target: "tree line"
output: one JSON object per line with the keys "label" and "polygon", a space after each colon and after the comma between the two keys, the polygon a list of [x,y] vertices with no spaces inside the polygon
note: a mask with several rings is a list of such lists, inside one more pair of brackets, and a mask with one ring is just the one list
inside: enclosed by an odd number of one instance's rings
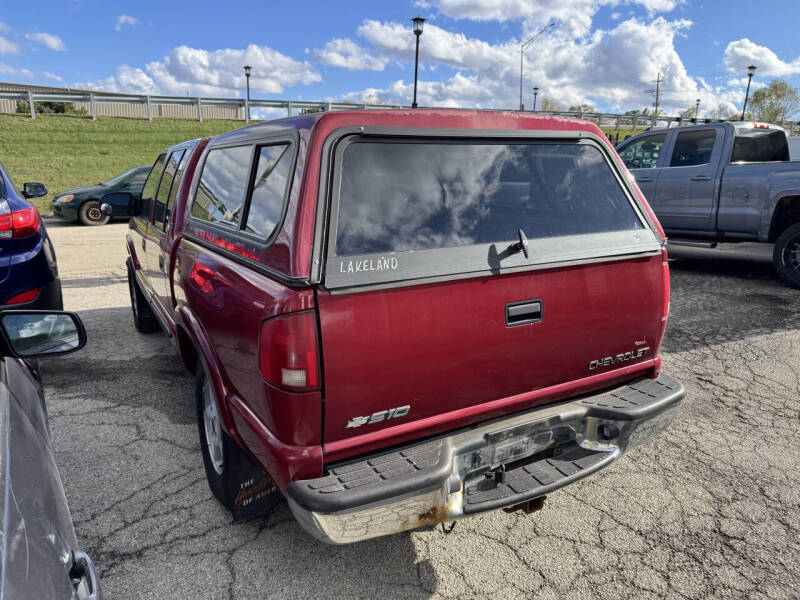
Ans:
{"label": "tree line", "polygon": [[[775,79],[768,85],[753,92],[748,100],[747,110],[743,120],[752,120],[778,124],[783,124],[800,117],[800,93],[786,81],[781,79]],[[723,108],[717,108],[710,114],[710,118],[716,119],[739,120],[742,112],[733,112],[727,111]],[[563,106],[550,98],[544,97],[541,102],[540,110],[546,112],[559,112],[564,111]],[[593,113],[598,112],[596,108],[589,104],[570,105],[567,111],[581,113]],[[664,116],[664,111],[660,110],[655,114],[648,108],[629,110],[623,114],[629,115],[650,116]],[[698,109],[695,103],[676,115],[688,119],[694,118]]]}

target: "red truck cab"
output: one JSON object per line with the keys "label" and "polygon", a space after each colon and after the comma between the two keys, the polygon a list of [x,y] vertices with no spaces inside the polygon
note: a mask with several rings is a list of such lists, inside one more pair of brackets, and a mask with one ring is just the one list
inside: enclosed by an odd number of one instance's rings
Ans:
{"label": "red truck cab", "polygon": [[249,460],[267,473],[305,529],[326,542],[347,543],[500,508],[520,507],[611,463],[629,448],[669,426],[685,396],[681,384],[660,372],[659,351],[669,307],[669,277],[663,233],[647,203],[598,127],[582,121],[512,112],[425,109],[331,112],[258,123],[215,138],[176,145],[159,157],[145,186],[128,238],[131,295],[137,329],[166,331],[197,380],[198,425],[206,470],[213,493],[229,509],[240,495],[231,474]]}

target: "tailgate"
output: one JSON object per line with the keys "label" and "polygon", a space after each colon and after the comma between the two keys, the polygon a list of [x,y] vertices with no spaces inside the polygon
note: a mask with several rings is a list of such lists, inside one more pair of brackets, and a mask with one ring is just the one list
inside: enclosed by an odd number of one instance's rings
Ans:
{"label": "tailgate", "polygon": [[325,388],[324,441],[331,455],[348,446],[347,438],[378,433],[384,446],[413,431],[425,435],[543,403],[611,384],[615,370],[632,379],[631,366],[649,370],[662,334],[664,291],[661,243],[599,143],[588,140],[404,139],[361,136],[342,140],[336,148],[324,284],[318,294]]}

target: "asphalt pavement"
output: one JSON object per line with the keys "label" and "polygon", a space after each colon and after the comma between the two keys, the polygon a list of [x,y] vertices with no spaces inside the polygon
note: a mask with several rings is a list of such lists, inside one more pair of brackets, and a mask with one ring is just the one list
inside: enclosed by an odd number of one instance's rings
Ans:
{"label": "asphalt pavement", "polygon": [[800,442],[800,291],[787,288],[773,276],[769,247],[747,244],[713,250],[672,251],[672,310],[662,353],[665,371],[683,382],[689,393],[681,414],[669,430],[600,473],[551,495],[540,512],[530,516],[496,512],[460,521],[449,536],[436,527],[342,547],[323,546],[302,532],[283,503],[266,517],[236,525],[212,497],[205,480],[195,420],[192,380],[163,334],[144,336],[133,329],[124,267],[126,223],[91,228],[46,221],[58,255],[66,309],[78,311],[86,325],[90,343],[80,353],[41,362],[55,453],[81,544],[97,563],[108,599],[401,598],[800,598]]}

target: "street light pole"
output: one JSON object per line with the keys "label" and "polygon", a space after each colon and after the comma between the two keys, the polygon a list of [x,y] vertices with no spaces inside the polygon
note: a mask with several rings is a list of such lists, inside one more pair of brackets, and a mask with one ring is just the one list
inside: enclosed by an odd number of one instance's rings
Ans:
{"label": "street light pole", "polygon": [[245,113],[245,117],[246,123],[250,123],[250,89],[249,82],[252,68],[249,64],[243,67],[245,72],[246,80],[246,96]]}
{"label": "street light pole", "polygon": [[701,102],[701,99],[697,98],[699,99],[696,99],[695,121],[696,122],[697,122],[699,109],[699,106]]}
{"label": "street light pole", "polygon": [[523,60],[525,51],[551,27],[555,26],[555,22],[551,22],[551,23],[539,30],[536,34],[520,45],[520,111],[524,111],[523,94]]}
{"label": "street light pole", "polygon": [[533,112],[537,111],[536,110],[537,98],[539,90],[538,86],[533,88],[534,101],[533,108]]}
{"label": "street light pole", "polygon": [[749,95],[749,91],[752,79],[753,76],[757,68],[756,66],[751,64],[747,68],[748,77],[748,81],[744,103],[741,118],[742,122],[744,120],[745,116],[746,107]]}
{"label": "street light pole", "polygon": [[412,108],[417,108],[417,91],[418,79],[419,45],[425,19],[421,17],[416,17],[412,19],[413,25],[413,31],[416,37],[415,65],[414,80],[414,87]]}

